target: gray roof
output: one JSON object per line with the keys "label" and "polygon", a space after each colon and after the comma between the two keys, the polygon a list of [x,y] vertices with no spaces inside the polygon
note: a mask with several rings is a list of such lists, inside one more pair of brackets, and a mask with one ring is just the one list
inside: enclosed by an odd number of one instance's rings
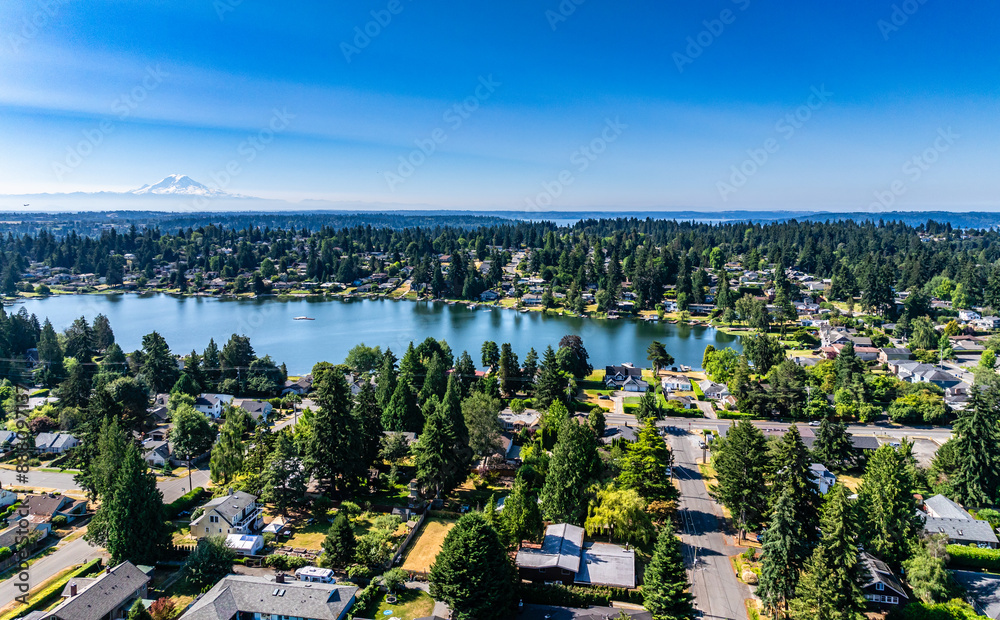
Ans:
{"label": "gray roof", "polygon": [[266,614],[322,620],[335,620],[353,605],[358,588],[353,586],[341,586],[323,583],[288,580],[284,583],[278,583],[270,578],[245,575],[229,575],[217,583],[211,590],[201,597],[181,616],[181,620],[229,620],[238,613],[255,614]]}
{"label": "gray roof", "polygon": [[575,579],[577,583],[600,585],[628,588],[634,588],[636,584],[634,551],[626,549],[618,545],[607,543],[586,543],[579,571]]}
{"label": "gray roof", "polygon": [[904,599],[909,599],[898,579],[884,562],[866,553],[862,552],[860,558],[868,573],[866,582],[862,587],[867,588],[877,583],[882,583],[886,588],[890,589]]}
{"label": "gray roof", "polygon": [[998,544],[998,540],[989,522],[962,518],[943,518],[931,517],[920,511],[916,512],[923,521],[924,531],[929,534],[946,534],[950,541],[972,542]]}
{"label": "gray roof", "polygon": [[563,523],[549,525],[546,529],[542,544],[540,549],[528,548],[523,548],[518,551],[516,558],[517,567],[534,568],[545,568],[556,567],[576,573],[580,570],[584,533],[583,528]]}
{"label": "gray roof", "polygon": [[958,504],[943,495],[939,494],[925,500],[924,503],[925,508],[932,517],[956,519],[960,519],[973,520],[972,515],[966,511]]}
{"label": "gray roof", "polygon": [[206,513],[210,507],[217,513],[226,518],[230,523],[250,504],[256,502],[257,498],[253,495],[242,491],[237,491],[229,495],[211,500],[204,505]]}
{"label": "gray roof", "polygon": [[94,579],[71,580],[70,584],[77,582],[79,594],[67,599],[51,611],[47,617],[62,620],[100,620],[132,597],[134,593],[150,581],[149,577],[133,564],[126,561]]}

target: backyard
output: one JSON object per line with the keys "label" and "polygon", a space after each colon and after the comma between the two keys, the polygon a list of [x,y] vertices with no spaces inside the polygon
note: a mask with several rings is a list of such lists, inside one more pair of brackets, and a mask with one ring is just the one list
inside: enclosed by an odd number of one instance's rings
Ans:
{"label": "backyard", "polygon": [[420,532],[410,545],[402,565],[403,570],[424,573],[429,572],[430,568],[442,546],[446,535],[456,523],[456,519],[440,517],[429,517],[425,522]]}
{"label": "backyard", "polygon": [[428,593],[415,588],[398,591],[396,603],[388,603],[384,596],[377,608],[369,617],[377,619],[383,619],[414,620],[431,616],[434,608],[434,600]]}

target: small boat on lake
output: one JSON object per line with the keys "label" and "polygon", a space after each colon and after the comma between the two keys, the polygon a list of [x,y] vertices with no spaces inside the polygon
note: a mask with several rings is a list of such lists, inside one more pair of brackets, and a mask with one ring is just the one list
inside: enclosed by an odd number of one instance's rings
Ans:
{"label": "small boat on lake", "polygon": [[306,320],[310,321],[315,320],[314,318],[306,316],[298,316],[293,318],[295,319],[293,320]]}

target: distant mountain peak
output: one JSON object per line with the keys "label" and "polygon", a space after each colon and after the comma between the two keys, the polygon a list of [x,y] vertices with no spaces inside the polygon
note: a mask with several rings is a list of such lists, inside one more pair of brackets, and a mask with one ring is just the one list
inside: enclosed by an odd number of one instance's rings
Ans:
{"label": "distant mountain peak", "polygon": [[172,174],[157,183],[150,185],[145,185],[128,193],[136,195],[188,195],[214,197],[230,197],[234,196],[221,190],[210,188],[203,184],[192,179],[188,175]]}

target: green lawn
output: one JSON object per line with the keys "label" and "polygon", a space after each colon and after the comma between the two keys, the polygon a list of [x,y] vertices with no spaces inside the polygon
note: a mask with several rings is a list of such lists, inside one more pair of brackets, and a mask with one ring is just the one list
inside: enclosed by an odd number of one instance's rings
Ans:
{"label": "green lawn", "polygon": [[[397,593],[397,603],[390,604],[383,598],[377,609],[370,617],[383,620],[391,619],[412,620],[432,615],[434,604],[433,598],[427,593],[422,590],[412,588]],[[391,614],[385,614],[386,611],[391,611]]]}

